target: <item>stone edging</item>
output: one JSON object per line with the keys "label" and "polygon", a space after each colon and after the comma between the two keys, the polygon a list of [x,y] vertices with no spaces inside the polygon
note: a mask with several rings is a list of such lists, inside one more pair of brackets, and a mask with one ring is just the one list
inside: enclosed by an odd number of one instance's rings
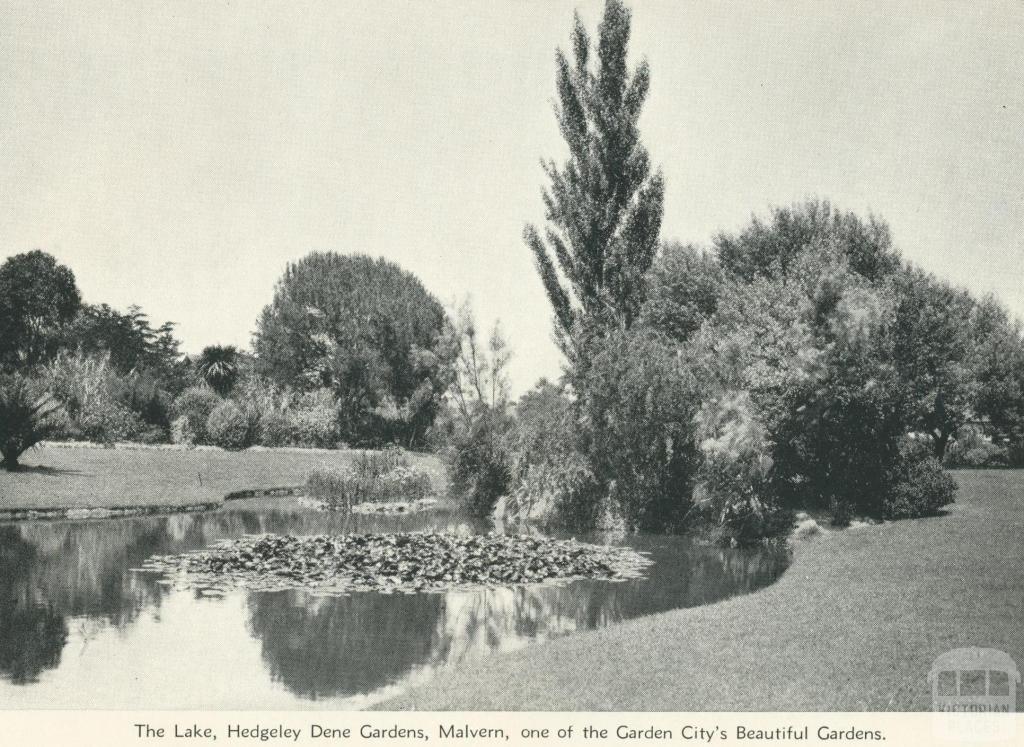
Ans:
{"label": "stone edging", "polygon": [[125,506],[104,508],[84,507],[7,509],[0,509],[0,521],[62,519],[91,519],[138,516],[160,513],[171,513],[194,512],[213,510],[221,506],[221,502],[205,502],[196,504],[174,505],[155,505]]}

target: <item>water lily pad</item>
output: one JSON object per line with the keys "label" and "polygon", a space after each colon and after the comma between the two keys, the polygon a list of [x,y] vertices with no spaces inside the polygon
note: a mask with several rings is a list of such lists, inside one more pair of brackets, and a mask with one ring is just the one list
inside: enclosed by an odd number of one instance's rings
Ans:
{"label": "water lily pad", "polygon": [[404,533],[330,536],[246,535],[239,539],[221,541],[204,551],[175,556],[154,556],[145,562],[141,570],[162,573],[181,585],[199,589],[244,588],[263,591],[300,588],[335,594],[364,590],[410,593],[568,581],[581,578],[620,580],[638,577],[652,561],[628,547],[594,545],[568,540],[494,534],[471,536],[443,533]]}

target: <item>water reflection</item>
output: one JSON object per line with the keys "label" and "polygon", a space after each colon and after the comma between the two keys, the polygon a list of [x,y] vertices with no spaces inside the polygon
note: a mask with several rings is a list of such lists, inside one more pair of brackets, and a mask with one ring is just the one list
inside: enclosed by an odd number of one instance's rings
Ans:
{"label": "water reflection", "polygon": [[[353,696],[366,696],[448,666],[527,643],[684,606],[704,604],[767,585],[782,572],[787,559],[778,552],[729,550],[699,546],[680,537],[638,537],[630,542],[656,560],[645,578],[623,582],[577,581],[566,584],[413,595],[384,595],[367,592],[332,598],[301,591],[265,593],[235,592],[222,599],[168,587],[158,576],[132,572],[153,554],[176,554],[204,548],[219,539],[266,532],[302,534],[434,530],[473,532],[482,528],[450,512],[370,517],[308,511],[283,498],[241,502],[218,512],[102,521],[17,522],[0,526],[0,707],[116,707],[124,705],[125,689],[110,680],[109,660],[120,655],[133,662],[135,680],[147,683],[133,694],[137,707],[286,707],[325,701],[344,707]],[[183,658],[223,656],[224,665],[206,667],[187,692],[164,675]],[[87,696],[79,683],[90,683]]]}
{"label": "water reflection", "polygon": [[46,669],[58,666],[68,633],[64,618],[41,598],[31,576],[36,556],[34,547],[23,540],[13,528],[0,526],[0,673],[16,684],[36,683],[39,673]]}

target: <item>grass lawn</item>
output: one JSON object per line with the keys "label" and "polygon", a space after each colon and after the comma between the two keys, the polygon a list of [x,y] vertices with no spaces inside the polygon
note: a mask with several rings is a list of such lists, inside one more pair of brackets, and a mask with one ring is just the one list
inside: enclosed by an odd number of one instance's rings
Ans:
{"label": "grass lawn", "polygon": [[708,606],[665,613],[537,645],[446,672],[425,685],[379,707],[388,710],[556,710],[680,711],[743,710],[790,711],[931,710],[931,698],[926,676],[934,657],[953,648],[973,646],[1000,648],[1024,666],[1024,472],[1000,471],[955,472],[961,491],[947,516],[826,532],[797,542],[792,565],[777,583],[758,592]]}
{"label": "grass lawn", "polygon": [[[101,508],[162,505],[177,506],[221,501],[228,492],[302,485],[311,469],[324,465],[340,467],[350,464],[357,452],[289,449],[234,452],[195,450],[143,450],[43,447],[28,451],[20,460],[26,469],[12,473],[0,471],[0,511],[15,509]],[[428,469],[435,478],[441,473],[436,458],[424,455],[409,455],[414,464]]]}

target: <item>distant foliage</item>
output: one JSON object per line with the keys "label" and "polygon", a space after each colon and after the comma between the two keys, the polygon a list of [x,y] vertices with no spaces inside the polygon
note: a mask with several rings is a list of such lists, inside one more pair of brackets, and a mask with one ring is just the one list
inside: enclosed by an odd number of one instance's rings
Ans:
{"label": "distant foliage", "polygon": [[445,313],[438,301],[428,293],[418,279],[392,263],[363,256],[315,252],[288,267],[276,287],[273,302],[264,309],[258,321],[253,346],[260,370],[274,382],[303,392],[329,388],[337,399],[342,440],[358,444],[398,442],[408,445],[422,444],[450,382],[450,351],[444,346]]}
{"label": "distant foliage", "polygon": [[647,297],[641,311],[642,323],[679,342],[685,342],[691,339],[706,320],[716,312],[725,281],[725,275],[715,256],[696,247],[675,242],[666,242],[649,273]]}
{"label": "distant foliage", "polygon": [[221,403],[222,399],[210,388],[204,385],[189,387],[174,401],[173,412],[175,419],[175,425],[178,437],[185,442],[198,445],[209,443],[207,424],[211,414]]}
{"label": "distant foliage", "polygon": [[123,313],[105,304],[93,305],[87,304],[82,306],[73,323],[66,329],[63,344],[65,348],[95,355],[109,354],[111,364],[119,374],[147,371],[158,380],[167,391],[175,395],[184,388],[187,376],[179,350],[180,342],[174,335],[175,323],[166,322],[154,328],[140,307],[132,305]]}
{"label": "distant foliage", "polygon": [[893,294],[896,300],[893,312],[892,327],[894,361],[905,389],[911,428],[931,436],[935,456],[941,460],[950,439],[964,423],[971,419],[978,397],[977,361],[975,355],[977,342],[971,323],[974,301],[966,291],[954,288],[915,268],[908,268],[893,278]]}
{"label": "distant foliage", "polygon": [[944,464],[951,468],[975,469],[984,468],[998,468],[1010,466],[1011,455],[1007,446],[994,443],[989,439],[985,437],[980,428],[972,426],[964,426],[957,432],[956,437],[946,452]]}
{"label": "distant foliage", "polygon": [[214,345],[205,347],[195,363],[195,369],[201,379],[222,397],[230,395],[241,373],[242,357],[239,351],[233,346]]}
{"label": "distant foliage", "polygon": [[318,389],[301,395],[295,399],[287,412],[290,433],[294,444],[300,446],[322,448],[333,448],[338,445],[343,428],[339,418],[339,403],[332,390],[327,389]]}
{"label": "distant foliage", "polygon": [[507,368],[511,355],[497,322],[486,339],[480,335],[468,301],[456,313],[454,323],[448,330],[448,346],[454,356],[447,402],[432,430],[432,440],[440,445],[440,451],[448,469],[451,493],[473,516],[488,516],[500,498],[507,495],[511,487],[512,469],[508,438],[513,421],[509,412]]}
{"label": "distant foliage", "polygon": [[16,373],[0,373],[0,447],[0,467],[6,470],[18,469],[20,455],[39,442],[60,432],[64,427],[65,414],[57,401],[46,393],[44,382]]}

